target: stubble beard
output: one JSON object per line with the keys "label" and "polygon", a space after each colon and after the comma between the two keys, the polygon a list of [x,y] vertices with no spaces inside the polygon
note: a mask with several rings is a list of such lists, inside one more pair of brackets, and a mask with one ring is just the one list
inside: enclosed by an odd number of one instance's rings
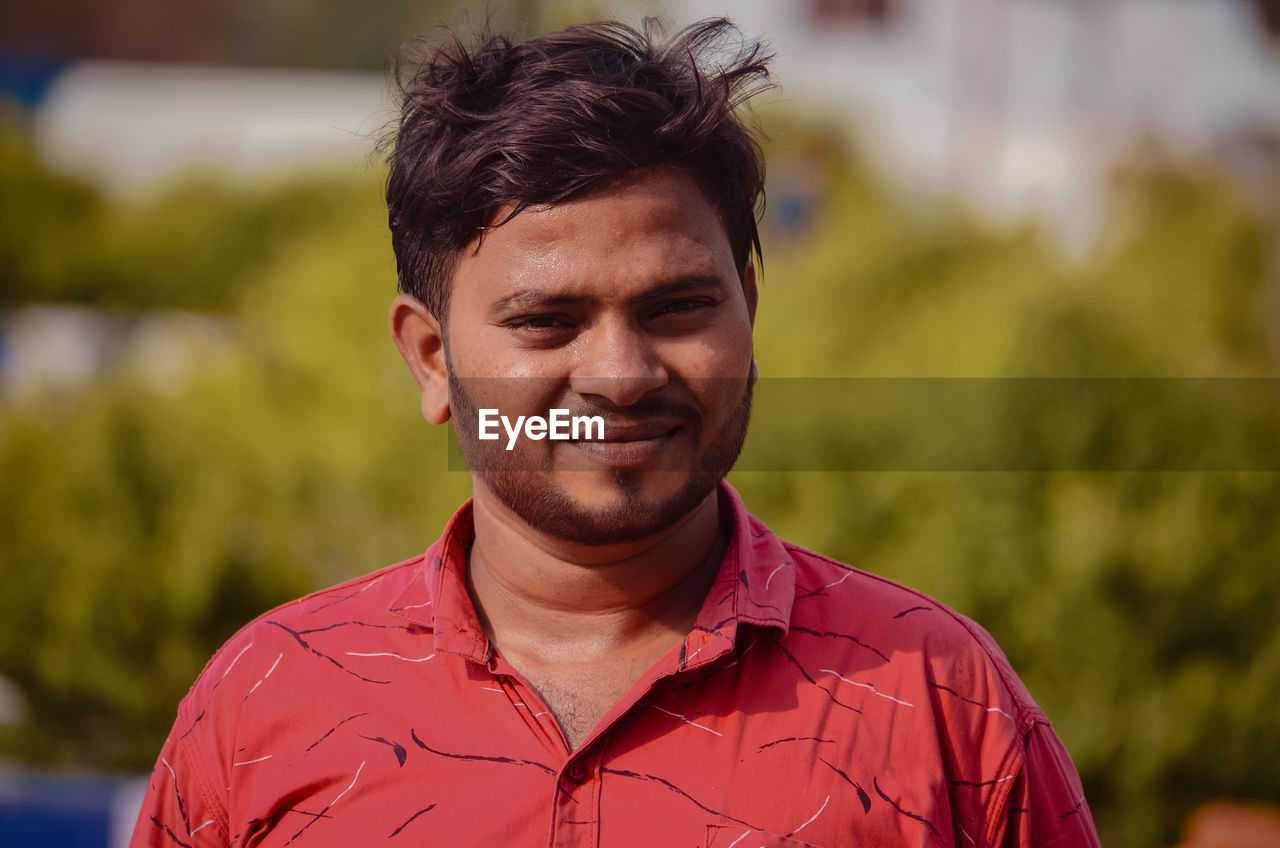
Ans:
{"label": "stubble beard", "polygon": [[[547,452],[535,461],[517,451],[507,451],[502,441],[479,440],[477,409],[450,366],[449,381],[453,419],[460,448],[472,472],[496,498],[532,528],[551,537],[583,545],[598,546],[638,541],[672,526],[702,503],[731,469],[742,449],[749,424],[754,380],[745,377],[742,397],[724,426],[712,438],[707,451],[690,471],[650,471],[616,470],[611,477],[613,496],[603,506],[587,506],[572,498],[555,479]],[[645,474],[689,474],[688,478],[674,494],[660,498],[646,496],[642,487]],[[685,425],[700,428],[700,420],[696,417]]]}

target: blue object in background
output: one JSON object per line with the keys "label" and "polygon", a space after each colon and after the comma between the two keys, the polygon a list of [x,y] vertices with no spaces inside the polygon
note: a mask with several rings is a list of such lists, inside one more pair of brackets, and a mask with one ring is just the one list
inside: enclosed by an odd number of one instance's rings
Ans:
{"label": "blue object in background", "polygon": [[49,55],[22,52],[0,51],[0,93],[14,99],[27,110],[33,110],[41,103],[60,75],[70,64],[65,60]]}
{"label": "blue object in background", "polygon": [[0,845],[4,848],[126,848],[146,784],[146,780],[84,777],[71,778],[24,774],[0,775]]}

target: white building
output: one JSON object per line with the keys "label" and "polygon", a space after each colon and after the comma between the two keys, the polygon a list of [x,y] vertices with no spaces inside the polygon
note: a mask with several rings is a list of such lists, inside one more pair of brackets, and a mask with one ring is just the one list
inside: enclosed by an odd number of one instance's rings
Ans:
{"label": "white building", "polygon": [[772,66],[787,98],[799,106],[829,109],[856,122],[860,142],[898,184],[916,192],[956,191],[997,220],[1033,215],[1044,220],[1072,246],[1087,245],[1099,222],[1111,166],[1142,137],[1157,137],[1178,150],[1213,153],[1243,133],[1262,131],[1280,139],[1280,56],[1266,44],[1244,0],[677,0],[615,0],[613,8],[630,17],[661,12],[679,24],[722,13],[734,19],[749,36],[765,36],[778,55]]}

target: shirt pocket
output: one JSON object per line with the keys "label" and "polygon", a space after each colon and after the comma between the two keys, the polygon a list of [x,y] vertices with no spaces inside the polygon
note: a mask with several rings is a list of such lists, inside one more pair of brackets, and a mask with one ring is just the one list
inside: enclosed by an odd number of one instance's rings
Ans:
{"label": "shirt pocket", "polygon": [[707,825],[705,848],[820,848],[796,838],[781,836],[735,824],[726,823]]}

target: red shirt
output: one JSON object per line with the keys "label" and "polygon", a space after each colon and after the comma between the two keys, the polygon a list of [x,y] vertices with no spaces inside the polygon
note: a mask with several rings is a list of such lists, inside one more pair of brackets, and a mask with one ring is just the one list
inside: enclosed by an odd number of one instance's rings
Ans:
{"label": "red shirt", "polygon": [[919,593],[781,541],[724,485],[721,492],[736,521],[731,545],[690,635],[643,676],[574,753],[538,694],[489,645],[464,586],[467,551],[474,534],[469,503],[462,507],[426,555],[282,606],[246,626],[215,655],[183,702],[155,770],[132,842],[133,846],[739,846],[1097,846],[1097,837],[1073,765],[1045,719],[988,635],[977,625]]}

